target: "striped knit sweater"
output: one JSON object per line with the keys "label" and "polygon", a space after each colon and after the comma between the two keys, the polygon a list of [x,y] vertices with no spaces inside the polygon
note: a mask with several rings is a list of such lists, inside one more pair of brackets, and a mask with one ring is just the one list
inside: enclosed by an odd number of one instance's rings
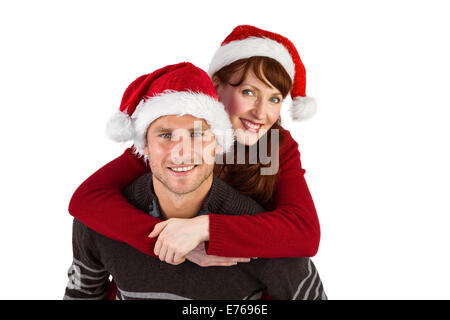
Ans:
{"label": "striped knit sweater", "polygon": [[[200,267],[188,261],[176,266],[171,265],[143,253],[124,243],[113,240],[102,235],[87,227],[75,218],[73,228],[73,262],[68,272],[69,280],[65,293],[64,299],[104,299],[109,285],[109,275],[113,277],[117,285],[117,299],[194,299],[198,300],[219,299],[229,300],[258,299],[264,291],[274,299],[326,299],[322,283],[314,265],[309,258],[283,258],[265,259],[261,258],[229,267]],[[242,195],[220,179],[214,178],[211,188],[198,214],[213,212],[220,214],[256,214],[265,210],[250,198]],[[159,211],[157,199],[153,192],[152,178],[151,174],[146,174],[135,181],[124,190],[124,194],[130,202],[138,208],[155,216],[159,216]]]}

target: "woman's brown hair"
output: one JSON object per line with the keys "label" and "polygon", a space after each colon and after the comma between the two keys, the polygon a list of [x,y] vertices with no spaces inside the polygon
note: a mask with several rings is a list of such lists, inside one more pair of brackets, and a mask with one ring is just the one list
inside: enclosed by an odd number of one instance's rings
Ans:
{"label": "woman's brown hair", "polygon": [[[261,169],[271,167],[272,162],[265,164],[261,163],[259,157],[256,164],[249,164],[249,154],[255,152],[259,155],[259,142],[252,146],[245,146],[245,164],[238,164],[237,159],[237,141],[234,146],[234,160],[233,164],[227,164],[224,154],[223,164],[217,164],[215,168],[215,174],[220,178],[242,193],[252,198],[260,204],[267,210],[274,210],[275,202],[274,198],[279,174],[279,169],[275,174],[269,175],[261,175]],[[222,68],[213,75],[224,85],[239,86],[245,79],[249,71],[252,71],[262,82],[279,90],[284,99],[290,91],[292,87],[292,82],[290,77],[283,67],[275,60],[271,58],[258,56],[245,59],[238,60]],[[261,139],[267,139],[267,156],[273,159],[278,159],[279,154],[271,155],[271,131],[275,129],[282,131],[280,117]],[[233,73],[243,70],[241,79],[236,83],[228,82],[233,75]],[[283,143],[283,135],[279,131],[279,148],[274,148],[278,151],[281,147]]]}

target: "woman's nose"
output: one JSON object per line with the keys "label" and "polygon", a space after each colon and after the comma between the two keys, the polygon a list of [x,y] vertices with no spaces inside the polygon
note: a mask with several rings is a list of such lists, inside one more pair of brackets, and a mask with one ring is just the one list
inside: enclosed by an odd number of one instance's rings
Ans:
{"label": "woman's nose", "polygon": [[265,115],[266,103],[261,99],[257,99],[255,102],[253,110],[253,115],[258,119],[264,119]]}

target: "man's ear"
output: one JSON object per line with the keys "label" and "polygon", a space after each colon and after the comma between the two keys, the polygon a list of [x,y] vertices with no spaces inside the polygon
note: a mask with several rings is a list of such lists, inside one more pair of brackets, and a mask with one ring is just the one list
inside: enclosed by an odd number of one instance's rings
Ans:
{"label": "man's ear", "polygon": [[148,156],[149,155],[149,151],[148,146],[147,144],[144,148],[144,154]]}

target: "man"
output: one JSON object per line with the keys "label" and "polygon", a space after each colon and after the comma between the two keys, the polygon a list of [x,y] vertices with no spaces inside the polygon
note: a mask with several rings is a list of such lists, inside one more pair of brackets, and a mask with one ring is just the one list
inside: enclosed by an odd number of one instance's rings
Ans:
{"label": "man", "polygon": [[[226,152],[232,144],[233,138],[228,117],[216,97],[211,81],[203,71],[188,63],[183,63],[158,70],[147,76],[139,78],[130,87],[137,88],[140,96],[135,99],[141,101],[134,111],[128,102],[126,110],[133,120],[133,131],[135,151],[147,158],[152,172],[139,178],[124,190],[124,194],[131,203],[143,211],[160,218],[189,218],[213,212],[220,214],[255,214],[265,210],[250,198],[244,196],[213,175],[215,152]],[[176,266],[168,264],[145,254],[124,243],[113,240],[97,233],[75,219],[73,229],[73,263],[69,271],[69,281],[64,299],[101,299],[106,296],[109,283],[108,276],[112,275],[117,285],[117,299],[258,299],[264,291],[274,299],[326,299],[320,279],[314,266],[308,258],[257,259],[250,262],[228,267],[200,267],[188,261]],[[191,90],[186,84],[194,79],[196,84],[195,90]]]}

